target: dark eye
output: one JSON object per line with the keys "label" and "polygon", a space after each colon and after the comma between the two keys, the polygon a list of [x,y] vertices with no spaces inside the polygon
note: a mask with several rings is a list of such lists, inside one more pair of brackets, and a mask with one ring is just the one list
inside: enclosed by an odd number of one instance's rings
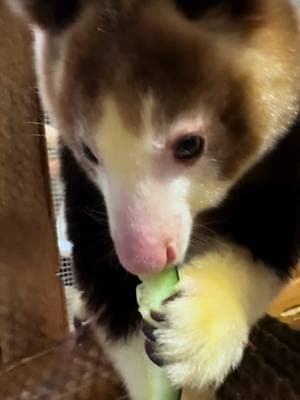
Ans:
{"label": "dark eye", "polygon": [[98,159],[89,147],[83,143],[82,144],[83,152],[85,156],[90,162],[94,164],[98,164],[99,163]]}
{"label": "dark eye", "polygon": [[205,139],[197,134],[190,134],[180,138],[176,143],[174,147],[174,158],[178,161],[185,162],[192,161],[200,157],[204,150],[205,146]]}

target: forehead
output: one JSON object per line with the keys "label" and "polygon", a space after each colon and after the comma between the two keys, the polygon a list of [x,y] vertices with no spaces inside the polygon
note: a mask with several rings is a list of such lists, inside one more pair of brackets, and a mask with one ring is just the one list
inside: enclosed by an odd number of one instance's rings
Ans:
{"label": "forehead", "polygon": [[232,46],[211,31],[205,23],[192,24],[177,13],[169,1],[153,2],[139,2],[135,7],[120,15],[90,6],[83,13],[68,35],[66,49],[66,60],[73,60],[66,64],[63,94],[69,98],[76,99],[81,108],[84,103],[87,109],[91,110],[91,104],[99,104],[106,95],[113,95],[129,123],[138,123],[145,97],[154,99],[153,113],[155,121],[172,119],[181,112],[199,106],[199,101],[208,104],[212,101],[221,103],[228,90],[228,83],[232,77],[229,51],[232,51]]}
{"label": "forehead", "polygon": [[[247,135],[258,138],[274,134],[279,121],[283,127],[295,106],[295,89],[298,85],[298,25],[289,4],[278,0],[275,8],[273,0],[265,0],[260,19],[249,24],[244,20],[235,20],[224,14],[205,14],[192,22],[176,10],[172,0],[121,0],[114,9],[111,1],[88,0],[77,19],[60,38],[48,37],[48,50],[44,64],[46,68],[44,85],[48,91],[48,98],[53,99],[56,116],[62,121],[64,131],[75,132],[79,121],[89,129],[91,123],[97,124],[103,113],[103,102],[108,97],[113,97],[123,121],[129,128],[142,125],[145,99],[152,98],[152,122],[157,124],[173,122],[176,117],[186,113],[211,112],[224,123],[235,140]],[[244,147],[249,147],[247,140]]]}

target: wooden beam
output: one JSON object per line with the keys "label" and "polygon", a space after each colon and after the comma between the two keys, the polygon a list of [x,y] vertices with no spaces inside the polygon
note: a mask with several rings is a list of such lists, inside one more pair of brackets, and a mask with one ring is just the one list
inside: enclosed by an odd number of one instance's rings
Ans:
{"label": "wooden beam", "polygon": [[59,263],[54,226],[54,218],[50,198],[49,181],[44,133],[32,65],[31,36],[20,20],[11,15],[4,2],[0,2],[0,174],[0,344],[3,361],[6,363],[39,351],[51,341],[61,339],[67,332],[67,323],[64,294],[60,280],[56,275]]}

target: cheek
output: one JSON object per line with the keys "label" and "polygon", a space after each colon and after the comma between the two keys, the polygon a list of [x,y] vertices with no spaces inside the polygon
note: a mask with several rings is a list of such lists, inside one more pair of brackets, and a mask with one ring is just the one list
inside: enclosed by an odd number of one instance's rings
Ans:
{"label": "cheek", "polygon": [[108,184],[107,175],[104,169],[105,168],[98,168],[94,181],[95,181],[96,185],[100,191],[103,195],[105,199],[108,197],[108,192],[109,194],[108,188]]}
{"label": "cheek", "polygon": [[191,189],[189,197],[189,201],[191,212],[193,216],[197,215],[198,213],[207,209],[218,205],[224,197],[226,193],[226,189],[224,188],[222,184],[217,181],[215,182],[201,182],[196,185]]}
{"label": "cheek", "polygon": [[218,205],[223,199],[230,187],[230,183],[228,180],[220,178],[217,166],[210,160],[204,160],[193,173],[190,178],[190,188],[188,196],[188,201],[191,212],[193,216],[197,215],[198,213],[207,209]]}

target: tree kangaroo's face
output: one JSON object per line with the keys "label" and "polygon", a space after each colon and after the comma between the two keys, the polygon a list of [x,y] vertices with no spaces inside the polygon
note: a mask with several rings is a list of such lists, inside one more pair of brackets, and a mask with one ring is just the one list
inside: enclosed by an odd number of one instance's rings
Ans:
{"label": "tree kangaroo's face", "polygon": [[[282,136],[294,117],[298,102],[298,36],[296,19],[288,2],[280,0],[246,1],[242,4],[236,1],[208,1],[152,0],[146,1],[124,0],[115,5],[113,1],[77,1],[69,11],[67,2],[49,1],[48,10],[40,2],[27,0],[24,4],[33,21],[36,39],[36,61],[42,95],[46,108],[51,112],[64,141],[104,196],[108,213],[110,230],[120,261],[127,270],[135,274],[143,274],[159,271],[168,265],[183,261],[189,244],[195,216],[200,212],[219,203],[239,177]],[[51,18],[46,20],[52,6]]]}

